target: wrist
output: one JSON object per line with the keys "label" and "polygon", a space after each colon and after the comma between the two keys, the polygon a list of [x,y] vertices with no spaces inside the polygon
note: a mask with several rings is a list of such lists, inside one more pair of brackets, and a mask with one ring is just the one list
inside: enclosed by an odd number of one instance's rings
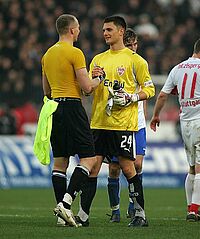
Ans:
{"label": "wrist", "polygon": [[95,79],[99,81],[100,84],[104,79],[105,78],[101,75],[93,78],[94,79]]}
{"label": "wrist", "polygon": [[136,94],[131,94],[131,100],[134,104],[134,102],[138,102],[140,100],[139,95],[140,94],[134,93]]}
{"label": "wrist", "polygon": [[99,77],[96,77],[92,79],[92,85],[91,85],[93,89],[97,88],[100,83],[101,83]]}

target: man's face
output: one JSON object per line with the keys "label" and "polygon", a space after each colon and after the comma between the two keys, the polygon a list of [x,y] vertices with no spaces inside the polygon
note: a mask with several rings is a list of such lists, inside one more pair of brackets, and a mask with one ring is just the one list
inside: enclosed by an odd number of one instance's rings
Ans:
{"label": "man's face", "polygon": [[127,43],[126,41],[125,46],[132,50],[132,51],[136,52],[137,50],[138,45],[137,41],[137,37],[136,39],[134,38],[130,39]]}
{"label": "man's face", "polygon": [[123,40],[124,29],[120,27],[118,27],[112,22],[108,22],[110,23],[104,23],[103,28],[103,33],[106,44],[111,45],[112,45],[118,42],[119,41]]}

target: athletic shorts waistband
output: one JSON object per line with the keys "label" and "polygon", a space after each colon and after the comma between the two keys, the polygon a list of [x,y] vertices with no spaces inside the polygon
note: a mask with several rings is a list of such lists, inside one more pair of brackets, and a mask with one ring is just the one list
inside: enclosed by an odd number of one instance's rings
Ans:
{"label": "athletic shorts waistband", "polygon": [[59,97],[57,98],[53,98],[54,101],[59,102],[72,101],[81,101],[81,99],[80,98],[66,97]]}

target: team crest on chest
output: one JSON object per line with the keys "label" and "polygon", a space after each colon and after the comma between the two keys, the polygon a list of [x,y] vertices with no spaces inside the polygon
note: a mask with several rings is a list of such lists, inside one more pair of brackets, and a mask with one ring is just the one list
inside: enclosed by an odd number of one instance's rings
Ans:
{"label": "team crest on chest", "polygon": [[125,67],[121,66],[119,67],[117,67],[117,72],[119,76],[122,76],[123,75],[125,71]]}

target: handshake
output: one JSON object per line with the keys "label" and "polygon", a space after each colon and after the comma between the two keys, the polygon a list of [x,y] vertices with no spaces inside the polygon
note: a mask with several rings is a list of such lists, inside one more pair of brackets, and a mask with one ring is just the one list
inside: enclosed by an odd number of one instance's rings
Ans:
{"label": "handshake", "polygon": [[104,69],[102,67],[98,66],[95,65],[92,71],[92,80],[90,81],[91,87],[90,89],[92,89],[88,92],[84,92],[86,91],[82,90],[82,94],[85,96],[90,96],[90,95],[94,89],[95,90],[98,87],[105,78],[106,76]]}
{"label": "handshake", "polygon": [[128,93],[123,89],[121,87],[118,83],[113,86],[113,90],[110,88],[108,88],[108,89],[110,93],[113,97],[113,101],[114,105],[121,106],[119,107],[124,107],[130,105],[132,103],[139,101],[139,95],[136,93],[132,94]]}
{"label": "handshake", "polygon": [[92,71],[92,79],[98,79],[100,83],[105,79],[106,75],[104,69],[102,67],[98,66],[95,65],[95,66]]}

